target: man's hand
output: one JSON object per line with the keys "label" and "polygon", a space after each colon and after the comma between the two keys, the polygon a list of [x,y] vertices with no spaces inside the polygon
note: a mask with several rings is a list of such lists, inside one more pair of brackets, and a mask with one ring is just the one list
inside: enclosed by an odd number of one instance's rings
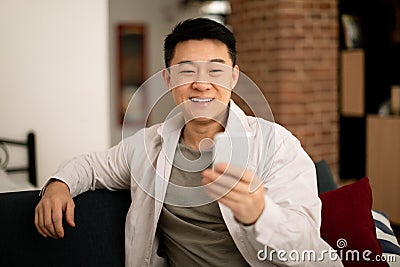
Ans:
{"label": "man's hand", "polygon": [[215,166],[214,170],[209,169],[202,171],[203,178],[202,183],[207,186],[207,192],[210,197],[217,200],[231,209],[236,219],[243,224],[254,224],[260,216],[265,207],[264,196],[264,188],[256,175],[249,171],[235,166],[230,166],[224,163],[220,163]]}
{"label": "man's hand", "polygon": [[75,205],[71,196],[68,186],[63,182],[56,180],[49,183],[46,188],[44,195],[36,207],[35,212],[35,225],[38,231],[42,236],[55,238],[55,239],[64,237],[64,231],[62,223],[63,214],[65,213],[65,218],[68,225],[75,228],[74,217],[74,211]]}

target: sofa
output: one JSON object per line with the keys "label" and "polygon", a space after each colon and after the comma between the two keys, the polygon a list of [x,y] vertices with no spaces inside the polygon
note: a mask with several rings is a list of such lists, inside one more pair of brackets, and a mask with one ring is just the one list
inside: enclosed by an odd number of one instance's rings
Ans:
{"label": "sofa", "polygon": [[71,267],[80,266],[95,266],[99,267],[124,266],[124,231],[125,217],[130,204],[130,191],[113,192],[102,190],[87,192],[77,196],[74,200],[76,205],[75,212],[76,227],[72,228],[65,224],[65,238],[57,240],[41,237],[34,226],[34,210],[39,200],[39,191],[0,193],[0,212],[1,216],[0,239],[0,266],[10,267],[37,266],[44,267],[49,266],[60,267],[67,266]]}
{"label": "sofa", "polygon": [[[0,239],[0,266],[38,266],[42,267],[51,266],[97,266],[124,266],[124,229],[125,217],[130,205],[130,191],[120,191],[114,192],[103,190],[92,191],[81,194],[74,199],[76,205],[75,212],[76,227],[72,228],[64,223],[65,237],[59,240],[41,237],[34,226],[34,209],[39,200],[39,190],[7,193],[0,193],[0,212],[1,216]],[[323,205],[321,235],[335,249],[340,249],[344,252],[349,249],[368,249],[377,254],[393,255],[397,256],[397,261],[389,266],[398,266],[400,262],[400,249],[391,230],[389,222],[383,213],[371,212],[372,198],[371,190],[367,177],[353,184],[337,188],[330,170],[325,161],[316,163],[319,193]],[[345,262],[345,266],[388,266],[386,262],[367,263],[352,260]],[[339,240],[346,242],[346,246],[339,244]]]}

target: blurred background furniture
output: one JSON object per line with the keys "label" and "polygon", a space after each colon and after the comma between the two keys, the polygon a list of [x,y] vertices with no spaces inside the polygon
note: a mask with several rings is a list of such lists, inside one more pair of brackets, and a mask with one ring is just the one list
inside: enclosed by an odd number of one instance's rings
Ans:
{"label": "blurred background furniture", "polygon": [[369,115],[367,119],[367,174],[371,181],[371,185],[373,188],[374,201],[373,205],[375,209],[380,210],[388,214],[392,222],[400,226],[400,194],[398,193],[400,189],[400,116],[385,116]]}
{"label": "blurred background furniture", "polygon": [[[27,190],[36,189],[37,184],[36,157],[35,135],[32,131],[27,134],[26,140],[19,140],[12,138],[0,138],[0,192]],[[14,161],[17,157],[25,159],[25,162]]]}

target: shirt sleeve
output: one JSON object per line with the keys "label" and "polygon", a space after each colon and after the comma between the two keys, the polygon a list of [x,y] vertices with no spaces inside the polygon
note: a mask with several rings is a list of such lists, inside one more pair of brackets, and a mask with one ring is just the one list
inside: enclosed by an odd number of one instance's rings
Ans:
{"label": "shirt sleeve", "polygon": [[126,158],[132,151],[128,153],[129,147],[125,142],[121,141],[119,144],[105,151],[99,152],[95,152],[78,156],[69,161],[54,174],[51,177],[43,188],[41,193],[43,194],[47,184],[53,179],[59,180],[67,184],[73,197],[79,194],[90,190],[101,189],[116,190],[125,189],[129,189],[130,185],[130,173]]}
{"label": "shirt sleeve", "polygon": [[[278,125],[276,149],[273,162],[265,180],[265,192],[264,196],[265,202],[265,208],[255,224],[248,226],[241,226],[246,233],[248,239],[255,249],[255,253],[261,249],[269,248],[269,250],[290,252],[294,250],[301,253],[303,251],[315,251],[316,255],[320,255],[331,248],[320,236],[321,214],[321,202],[318,196],[317,187],[315,166],[312,160],[303,149],[299,141],[286,130]],[[331,263],[330,259],[324,259],[334,266],[341,266],[340,260]],[[290,263],[289,261],[282,265],[295,265],[300,263]]]}

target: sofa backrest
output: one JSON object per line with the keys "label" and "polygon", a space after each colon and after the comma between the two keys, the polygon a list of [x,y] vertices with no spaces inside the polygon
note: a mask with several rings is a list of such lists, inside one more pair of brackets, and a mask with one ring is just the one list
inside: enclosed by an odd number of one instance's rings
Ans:
{"label": "sofa backrest", "polygon": [[131,201],[129,191],[113,192],[102,190],[83,193],[75,198],[75,228],[71,228],[64,223],[65,235],[63,239],[56,240],[39,235],[34,225],[34,210],[39,200],[39,191],[32,191],[5,193],[0,193],[0,266],[97,266],[124,266],[124,232],[125,218]]}

